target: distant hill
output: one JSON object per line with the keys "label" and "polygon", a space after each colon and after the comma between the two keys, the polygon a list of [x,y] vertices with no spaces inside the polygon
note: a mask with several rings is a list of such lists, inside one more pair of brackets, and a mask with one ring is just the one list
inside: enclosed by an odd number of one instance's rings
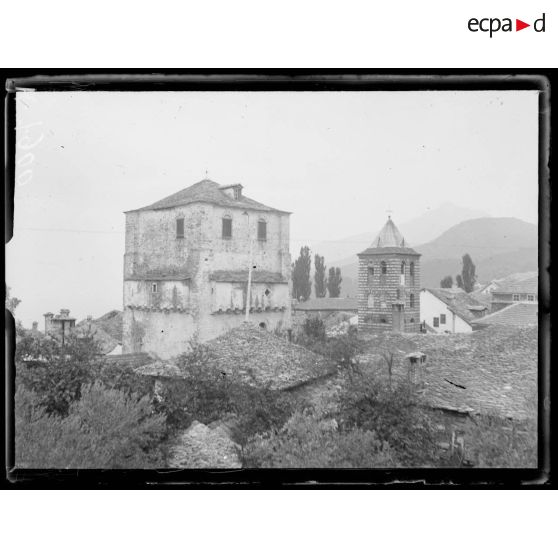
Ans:
{"label": "distant hill", "polygon": [[[476,265],[478,278],[481,283],[517,272],[536,270],[538,266],[538,234],[536,225],[513,218],[480,218],[465,221],[450,228],[431,242],[413,247],[421,254],[421,286],[426,287],[439,287],[440,279],[447,275],[454,277],[461,271],[461,259],[463,254],[469,253]],[[342,287],[342,296],[355,296],[357,289],[356,281],[357,267],[357,256],[344,260],[341,266],[343,280]]]}
{"label": "distant hill", "polygon": [[[407,242],[412,246],[433,240],[454,225],[467,220],[488,216],[487,212],[468,208],[464,208],[447,202],[436,208],[428,210],[418,217],[406,222],[397,225]],[[375,223],[373,230],[337,240],[324,242],[311,246],[313,255],[317,253],[325,257],[326,265],[342,266],[350,263],[357,253],[369,247],[373,240],[384,223]]]}

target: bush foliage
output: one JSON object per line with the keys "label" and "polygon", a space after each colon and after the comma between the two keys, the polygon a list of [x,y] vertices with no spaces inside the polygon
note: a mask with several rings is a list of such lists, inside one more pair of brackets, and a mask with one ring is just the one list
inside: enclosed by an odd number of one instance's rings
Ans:
{"label": "bush foliage", "polygon": [[165,417],[154,413],[147,397],[128,396],[122,391],[106,388],[100,383],[82,385],[80,399],[71,403],[65,417],[54,414],[49,415],[36,394],[21,387],[17,390],[15,400],[16,466],[26,468],[150,468],[164,466],[163,455],[160,448],[165,435]]}

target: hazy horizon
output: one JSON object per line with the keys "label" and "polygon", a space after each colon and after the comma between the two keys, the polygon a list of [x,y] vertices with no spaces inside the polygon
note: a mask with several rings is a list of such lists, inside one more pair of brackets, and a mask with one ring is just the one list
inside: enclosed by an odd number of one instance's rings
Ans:
{"label": "hazy horizon", "polygon": [[78,320],[91,313],[95,317],[122,306],[122,261],[124,250],[124,211],[146,205],[208,177],[220,183],[242,182],[247,196],[274,207],[291,211],[291,244],[294,257],[300,245],[339,240],[381,228],[390,209],[398,226],[446,203],[486,212],[494,217],[514,217],[536,224],[538,207],[538,100],[536,92],[489,91],[485,92],[286,92],[92,93],[18,93],[17,114],[18,133],[14,235],[6,254],[6,279],[13,295],[23,300],[15,315],[28,328],[35,319],[41,324],[43,313],[67,307]]}

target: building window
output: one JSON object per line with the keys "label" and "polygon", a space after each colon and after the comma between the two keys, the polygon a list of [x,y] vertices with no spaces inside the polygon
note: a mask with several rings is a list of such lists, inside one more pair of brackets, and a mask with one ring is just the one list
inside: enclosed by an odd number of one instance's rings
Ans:
{"label": "building window", "polygon": [[374,276],[374,267],[368,267],[368,276],[367,281],[369,285],[372,285]]}
{"label": "building window", "polygon": [[152,283],[151,288],[151,292],[153,293],[157,293],[158,291],[158,287],[157,283]]}
{"label": "building window", "polygon": [[368,296],[367,304],[368,308],[373,308],[374,306],[374,297],[372,293],[371,292]]}
{"label": "building window", "polygon": [[434,317],[433,320],[433,327],[437,328],[438,326],[439,328],[439,319],[438,317]]}
{"label": "building window", "polygon": [[410,300],[409,304],[410,308],[414,308],[414,294],[411,293],[410,296]]}
{"label": "building window", "polygon": [[411,262],[410,265],[410,276],[413,277],[414,277],[415,271],[415,266],[414,262]]}
{"label": "building window", "polygon": [[179,238],[184,238],[184,218],[177,218],[176,221],[176,237]]}
{"label": "building window", "polygon": [[440,314],[440,323],[442,324],[446,324],[446,314]]}
{"label": "building window", "polygon": [[222,238],[227,239],[233,238],[232,237],[232,218],[231,218],[227,216],[222,219]]}
{"label": "building window", "polygon": [[384,275],[387,273],[387,267],[386,262],[382,261],[380,265],[381,265],[381,274]]}
{"label": "building window", "polygon": [[401,275],[404,275],[405,273],[405,268],[406,266],[405,261],[402,261],[401,264]]}
{"label": "building window", "polygon": [[520,295],[518,294],[513,294],[513,301],[520,301]]}
{"label": "building window", "polygon": [[265,220],[261,219],[258,222],[258,240],[266,240],[267,236],[267,224]]}
{"label": "building window", "polygon": [[531,302],[534,302],[535,300],[535,296],[533,295],[527,295],[527,300]]}

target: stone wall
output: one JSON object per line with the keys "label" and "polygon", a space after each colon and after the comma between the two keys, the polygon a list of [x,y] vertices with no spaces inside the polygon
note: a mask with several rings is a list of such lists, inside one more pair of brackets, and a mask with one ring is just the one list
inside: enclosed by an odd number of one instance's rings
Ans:
{"label": "stone wall", "polygon": [[[361,331],[391,331],[393,327],[393,304],[400,300],[404,305],[404,332],[414,333],[420,330],[420,267],[418,255],[389,255],[369,255],[359,257],[358,286],[358,326]],[[406,261],[403,285],[401,278],[401,261]],[[414,275],[410,273],[410,262],[414,262]],[[371,265],[374,269],[374,274],[369,276],[368,269]],[[386,266],[386,273],[382,275],[382,261]],[[414,297],[414,306],[410,307],[411,293]]]}

